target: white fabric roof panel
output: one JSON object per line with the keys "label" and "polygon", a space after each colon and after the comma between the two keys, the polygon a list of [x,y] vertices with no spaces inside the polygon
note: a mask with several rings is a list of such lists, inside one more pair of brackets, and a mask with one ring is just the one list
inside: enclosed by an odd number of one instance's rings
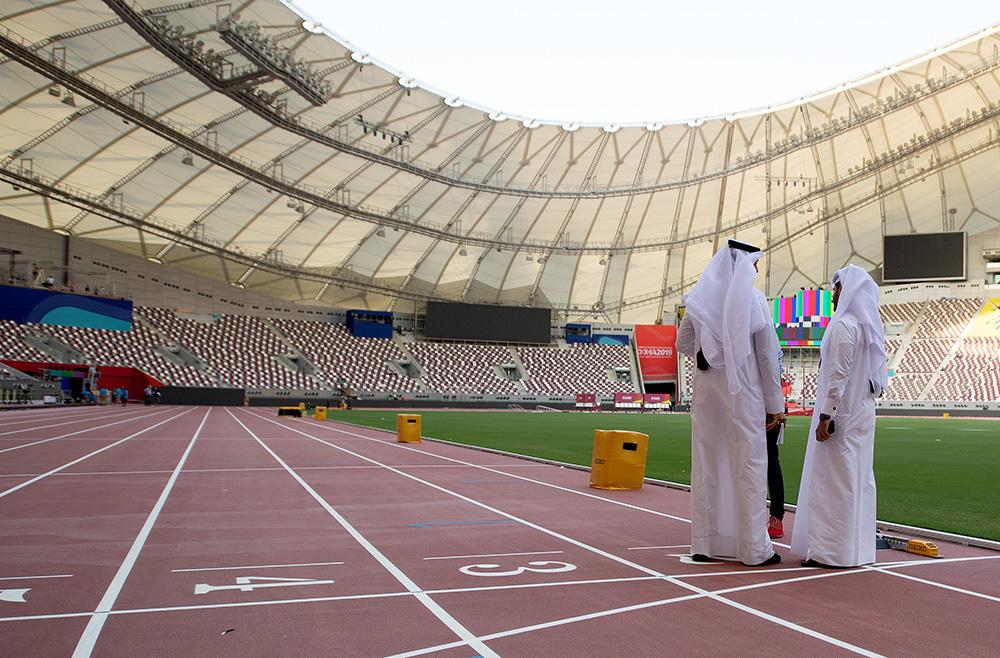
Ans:
{"label": "white fabric roof panel", "polygon": [[[474,105],[458,96],[440,94],[350,48],[335,34],[307,32],[299,15],[276,0],[249,0],[233,7],[242,22],[252,21],[331,85],[325,104],[315,106],[280,78],[226,81],[259,68],[219,36],[220,6],[204,0],[174,5],[156,0],[7,1],[2,10],[0,81],[6,92],[0,104],[0,177],[27,189],[2,193],[6,212],[24,221],[116,243],[122,248],[290,299],[341,305],[390,307],[396,295],[408,301],[433,298],[555,306],[574,318],[604,317],[613,321],[651,321],[676,302],[724,238],[736,237],[770,248],[765,283],[769,296],[824,282],[848,260],[873,269],[881,263],[881,234],[941,230],[953,218],[955,229],[976,233],[998,225],[995,144],[1000,137],[998,25],[944,48],[800,102],[701,121],[619,126],[547,124]],[[225,63],[213,79],[191,54],[153,24],[162,20],[222,55]],[[259,260],[257,270],[230,260],[250,256]],[[213,255],[191,259],[190,244]]]}

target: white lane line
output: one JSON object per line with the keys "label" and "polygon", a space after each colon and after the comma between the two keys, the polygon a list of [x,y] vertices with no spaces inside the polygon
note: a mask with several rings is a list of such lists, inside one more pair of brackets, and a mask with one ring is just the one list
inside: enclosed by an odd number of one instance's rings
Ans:
{"label": "white lane line", "polygon": [[497,654],[476,638],[474,634],[457,621],[453,616],[426,594],[412,580],[369,541],[299,475],[227,408],[227,413],[243,427],[245,431],[259,443],[327,512],[371,555],[433,614],[483,658],[500,658]]}
{"label": "white lane line", "polygon": [[61,435],[1,449],[0,453],[4,453],[16,450],[46,443],[57,440],[124,423],[139,420],[144,420],[167,412],[166,410],[146,415],[132,415],[127,418],[118,421],[84,429]]}
{"label": "white lane line", "polygon": [[0,581],[9,581],[13,580],[16,581],[20,580],[39,579],[65,578],[72,577],[72,574],[57,574],[55,575],[41,575],[19,576],[0,577]]}
{"label": "white lane line", "polygon": [[30,419],[26,417],[21,420],[9,420],[6,418],[0,418],[0,428],[6,429],[11,426],[29,423],[37,423],[44,415],[44,420],[60,420],[66,418],[75,418],[79,419],[82,416],[88,416],[99,415],[94,413],[83,413],[84,409],[75,409],[70,412],[52,412],[53,415],[39,414]]}
{"label": "white lane line", "polygon": [[649,546],[631,547],[625,549],[627,550],[643,550],[664,549],[668,549],[689,548],[691,544],[686,544],[682,545],[677,545],[655,546]]}
{"label": "white lane line", "polygon": [[[184,474],[209,473],[226,473],[265,472],[269,471],[284,472],[280,467],[248,467],[244,468],[206,468],[184,469]],[[153,474],[168,474],[172,471],[168,469],[153,470],[98,471],[62,473],[58,474],[63,477],[76,476],[97,476],[120,475]],[[369,469],[374,471],[380,467],[369,465],[353,465],[351,466],[311,466],[297,467],[298,471],[311,470]],[[462,468],[461,464],[436,464],[434,465],[397,465],[398,468]],[[39,473],[14,473],[12,474],[0,474],[0,478],[33,477]],[[201,440],[204,444],[207,439],[202,436]],[[187,441],[187,436],[182,438]]]}
{"label": "white lane line", "polygon": [[[0,437],[5,436],[53,427],[57,427],[75,423],[89,422],[94,414],[86,414],[87,417],[82,419],[78,417],[73,420],[46,425],[36,426],[15,430],[0,433]],[[126,415],[124,412],[111,414],[116,417],[120,417]],[[101,414],[98,418],[105,418],[106,414]],[[129,414],[130,417],[136,417],[138,414]]]}
{"label": "white lane line", "polygon": [[947,590],[958,593],[994,602],[995,603],[1000,603],[1000,597],[998,597],[962,588],[935,581],[906,574],[894,572],[888,569],[875,567],[865,567],[870,571],[878,572]]}
{"label": "white lane line", "polygon": [[[425,451],[402,444],[387,441],[326,425],[320,425],[312,421],[302,421],[303,424],[310,425],[384,445],[391,446],[462,465],[471,467],[512,478],[602,501],[619,506],[637,510],[689,524],[692,523],[689,519],[671,514],[643,507],[566,487],[503,471],[493,468]],[[252,412],[246,412],[259,418],[273,422],[268,418],[256,414]],[[289,426],[280,425],[297,432],[302,433]],[[323,440],[308,435],[315,440]]]}
{"label": "white lane line", "polygon": [[[669,515],[651,509],[606,498],[585,492],[579,491],[527,477],[513,474],[480,465],[422,450],[409,446],[362,435],[344,430],[328,425],[320,425],[312,421],[303,421],[307,424],[364,439],[373,442],[426,455],[434,456],[447,461],[468,466],[545,486],[596,499],[659,516],[682,520],[689,523],[689,519]],[[975,559],[994,559],[1000,556],[978,556],[974,558],[946,558],[933,561],[939,564],[945,561]],[[790,545],[772,540],[773,545],[788,549]],[[907,561],[904,565],[928,563],[920,560]],[[677,548],[689,548],[688,544]],[[635,551],[646,547],[638,547]]]}
{"label": "white lane line", "polygon": [[[413,596],[412,591],[397,592],[243,602],[111,610],[109,615],[186,611],[227,607],[236,607],[270,605],[283,605],[293,603],[315,603],[375,598]],[[636,576],[630,577],[535,583],[424,590],[428,595],[504,590],[542,588],[583,585],[662,580],[655,576]],[[820,573],[715,590],[713,594],[725,594],[821,579],[844,576],[864,572],[860,569],[828,571],[828,570],[800,568]],[[70,618],[90,616],[92,612],[79,612],[21,616],[0,617],[0,622]],[[941,564],[942,560],[927,561],[910,561],[895,563],[887,563],[881,568],[893,568],[920,565],[930,566]],[[700,576],[726,576],[744,572],[732,571],[720,571],[694,574],[676,574],[676,578]],[[699,594],[652,602],[643,605],[662,605],[668,602],[706,598]],[[985,559],[1000,559],[1000,556],[978,556],[959,558],[944,558],[951,562],[975,561]],[[527,631],[523,629],[513,629],[480,639],[495,639]],[[616,608],[596,613],[591,613],[588,617],[613,615],[626,610]],[[575,617],[545,623],[550,626],[572,623]],[[788,569],[767,569],[766,571],[788,571]],[[464,646],[465,642],[455,642],[453,646]],[[453,644],[441,645],[448,648]],[[431,650],[421,650],[427,654]]]}
{"label": "white lane line", "polygon": [[171,491],[211,412],[211,406],[206,412],[154,505],[121,564],[89,620],[73,653],[74,658],[84,658],[90,656],[108,616],[137,560],[140,553]]}
{"label": "white lane line", "polygon": [[552,551],[540,551],[530,552],[508,553],[497,553],[489,554],[467,555],[445,556],[424,557],[423,560],[441,560],[456,559],[473,558],[498,557],[535,555],[558,554],[564,553],[564,551],[556,550]]}
{"label": "white lane line", "polygon": [[181,417],[192,410],[188,409],[178,414],[170,417],[121,439],[58,467],[34,477],[10,488],[0,492],[0,498],[7,496],[45,478],[60,472],[96,455],[106,451],[117,446],[166,423]]}
{"label": "white lane line", "polygon": [[198,568],[174,569],[170,573],[195,572],[233,570],[258,569],[280,568],[291,567],[316,566],[343,565],[345,562],[337,561],[335,562],[322,562],[306,563],[284,564],[233,566]]}
{"label": "white lane line", "polygon": [[292,431],[368,462],[381,465],[388,470],[486,510],[520,523],[526,526],[580,548],[650,575],[660,577],[684,589],[704,595],[713,600],[784,627],[851,652],[871,657],[880,655],[865,649],[792,622],[730,600],[706,590],[604,550],[491,506],[487,504],[382,463],[374,459],[308,434],[288,425],[272,420],[249,411],[243,412]]}
{"label": "white lane line", "polygon": [[[691,594],[624,606],[558,619],[481,636],[484,642],[590,620],[597,619],[640,610],[704,598],[712,598],[712,595],[719,595],[809,580],[843,576],[848,574],[861,573],[861,570],[834,571],[824,570],[824,573],[802,577],[771,581],[713,591],[702,594]],[[391,656],[387,658],[407,658],[434,653],[458,646],[453,643],[446,643]]]}

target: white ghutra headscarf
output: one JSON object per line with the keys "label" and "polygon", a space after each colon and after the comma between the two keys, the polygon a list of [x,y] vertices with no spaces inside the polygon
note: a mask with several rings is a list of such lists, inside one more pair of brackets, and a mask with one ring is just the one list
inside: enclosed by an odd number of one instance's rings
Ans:
{"label": "white ghutra headscarf", "polygon": [[[881,396],[887,387],[887,357],[885,349],[884,326],[878,311],[878,286],[865,270],[855,265],[848,265],[835,273],[831,281],[835,287],[839,282],[842,287],[836,310],[826,330],[827,334],[836,323],[846,317],[851,317],[856,321],[866,337],[868,344],[867,360],[869,377],[875,398]],[[825,355],[821,347],[821,358]]]}
{"label": "white ghutra headscarf", "polygon": [[764,255],[759,251],[750,252],[728,246],[719,250],[712,259],[690,293],[684,296],[685,314],[699,328],[701,350],[708,364],[714,368],[725,367],[730,394],[736,394],[742,389],[737,370],[751,353],[751,336],[772,321],[763,312],[755,294],[754,284],[757,273],[753,265]]}

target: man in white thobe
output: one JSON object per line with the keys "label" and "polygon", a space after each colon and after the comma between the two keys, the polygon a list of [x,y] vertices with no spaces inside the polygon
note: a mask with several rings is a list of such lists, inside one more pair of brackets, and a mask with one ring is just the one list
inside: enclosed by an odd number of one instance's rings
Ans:
{"label": "man in white thobe", "polygon": [[763,294],[754,288],[760,249],[731,240],[713,258],[690,294],[684,297],[685,313],[677,335],[677,350],[696,360],[698,367],[694,374],[691,418],[692,424],[692,552],[694,561],[707,561],[712,558],[736,559],[753,566],[780,563],[780,556],[775,553],[767,532],[766,485],[766,426],[776,426],[784,411],[778,360],[779,348],[770,311]]}
{"label": "man in white thobe", "polygon": [[875,562],[876,514],[876,488],[873,470],[873,454],[875,427],[875,398],[882,394],[887,384],[887,361],[884,343],[884,327],[878,314],[878,287],[865,270],[850,264],[833,275],[835,315],[824,333],[820,352],[821,360],[817,386],[817,399],[809,432],[792,538],[792,552],[805,556],[803,566],[849,567]]}

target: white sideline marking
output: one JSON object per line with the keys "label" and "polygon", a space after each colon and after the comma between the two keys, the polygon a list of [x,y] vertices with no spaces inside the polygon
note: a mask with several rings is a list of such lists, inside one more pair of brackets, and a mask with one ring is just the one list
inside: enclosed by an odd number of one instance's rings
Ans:
{"label": "white sideline marking", "polygon": [[132,570],[145,543],[171,491],[211,412],[211,406],[205,414],[158,498],[115,575],[90,618],[73,653],[74,658],[85,658],[90,656],[108,616],[108,612],[112,609],[129,575]]}
{"label": "white sideline marking", "polygon": [[[302,423],[310,425],[384,445],[396,447],[451,462],[483,470],[512,478],[603,501],[612,504],[641,511],[681,522],[691,524],[690,520],[686,518],[589,493],[511,473],[422,450],[403,444],[387,441],[326,425],[320,425],[312,421],[302,421]],[[281,425],[319,441],[323,440],[301,432],[289,426]],[[275,422],[270,419],[248,411],[252,415],[270,422]]]}
{"label": "white sideline marking", "polygon": [[322,562],[308,563],[286,564],[255,565],[241,566],[233,566],[198,568],[174,569],[170,573],[195,572],[231,570],[260,569],[292,567],[315,566],[341,565],[345,562]]}
{"label": "white sideline marking", "polygon": [[28,480],[6,490],[0,492],[0,499],[28,486],[40,480],[57,473],[63,470],[123,443],[133,438],[180,417],[192,410],[188,409],[179,414],[163,420],[151,426],[134,433],[124,438],[98,449],[58,467],[34,477]]}
{"label": "white sideline marking", "polygon": [[[220,608],[294,604],[412,596],[410,591],[306,598],[189,605],[152,608],[122,609],[109,611],[108,615],[121,615],[142,613],[184,611]],[[630,577],[486,586],[444,589],[424,590],[428,595],[515,589],[521,589],[661,580],[655,576],[636,576]],[[811,575],[763,582],[743,586],[714,590],[714,594],[723,594],[752,589],[759,589],[817,579],[836,577],[859,573],[859,569],[828,571]],[[977,556],[960,558],[947,558],[930,561],[909,561],[894,563],[883,563],[880,568],[898,568],[918,565],[931,566],[946,562],[958,562],[988,559],[1000,559],[1000,556]],[[75,612],[20,616],[0,617],[0,622],[69,618],[90,616],[92,612]],[[739,574],[745,571],[722,571],[691,574],[677,574],[674,578],[682,578],[698,576],[722,576]],[[704,594],[680,597],[686,600],[705,598]],[[617,609],[593,614],[613,614]],[[516,634],[516,629],[501,632],[505,634]],[[785,569],[767,569],[766,571],[789,571]],[[464,642],[456,642],[453,646],[465,646]],[[799,568],[814,571],[822,571],[817,568]],[[496,639],[490,635],[480,639]],[[565,620],[561,623],[572,623]]]}
{"label": "white sideline marking", "polygon": [[[39,440],[2,449],[0,449],[0,453],[4,453],[24,448],[42,444],[69,437],[135,420],[143,420],[166,412],[166,410],[146,415],[133,415],[118,421],[84,429],[50,438]],[[42,429],[40,428],[27,428],[30,429]]]}
{"label": "white sideline marking", "polygon": [[401,570],[370,542],[296,472],[227,408],[226,412],[277,461],[310,495],[318,503],[371,555],[433,614],[483,658],[500,658],[497,654],[488,647],[425,593]]}
{"label": "white sideline marking", "polygon": [[422,559],[426,560],[439,560],[458,559],[471,558],[494,557],[519,556],[532,555],[560,554],[564,553],[564,551],[555,550],[553,551],[541,551],[531,552],[509,553],[498,553],[490,554],[468,555],[445,556],[425,557]]}
{"label": "white sideline marking", "polygon": [[28,423],[37,423],[44,416],[46,420],[60,420],[66,418],[74,417],[78,418],[82,416],[99,415],[91,413],[91,414],[81,413],[84,409],[75,409],[70,412],[60,412],[52,411],[50,416],[45,413],[35,414],[30,418],[26,417],[21,420],[8,420],[7,417],[0,417],[0,427],[6,428],[10,426]]}
{"label": "white sideline marking", "polygon": [[627,550],[642,550],[665,549],[690,548],[690,544],[686,544],[684,545],[677,545],[655,546],[649,546],[631,547],[625,549]]}
{"label": "white sideline marking", "polygon": [[[184,474],[201,473],[221,473],[264,472],[268,471],[285,472],[279,467],[247,467],[237,468],[206,468],[184,469]],[[152,470],[99,471],[83,472],[61,473],[60,476],[96,476],[119,475],[168,474],[172,471],[168,469]],[[349,466],[309,466],[297,467],[298,471],[317,470],[364,469],[376,469],[380,467],[369,465],[351,465]],[[446,464],[412,465],[397,465],[398,468],[461,468],[462,464]],[[13,473],[11,474],[0,474],[0,478],[33,477],[39,473]],[[211,440],[202,437],[202,441]],[[185,441],[188,437],[183,437]]]}
{"label": "white sideline marking", "polygon": [[248,414],[302,435],[368,462],[382,465],[385,469],[499,515],[598,555],[653,576],[659,577],[683,588],[744,612],[860,655],[874,657],[880,655],[860,647],[786,620],[724,598],[714,593],[647,567],[542,526],[413,475],[399,470],[353,451],[308,434],[288,425],[277,422],[249,411],[244,412]]}
{"label": "white sideline marking", "polygon": [[869,566],[865,569],[925,584],[955,592],[960,593],[998,603],[1000,603],[1000,597],[993,596],[986,594],[922,578],[901,573],[894,572],[887,569],[874,566]]}
{"label": "white sideline marking", "polygon": [[[29,427],[22,429],[9,431],[0,433],[0,437],[20,433],[61,426],[74,423],[87,422],[95,414],[87,414],[85,419],[77,418],[73,420],[46,425]],[[112,414],[119,417],[125,415],[123,412]],[[136,417],[138,414],[132,414],[131,417]],[[107,417],[102,414],[98,418]]]}
{"label": "white sideline marking", "polygon": [[0,577],[0,581],[12,581],[35,579],[67,578],[74,576],[71,574],[59,574],[55,575],[42,575],[20,576]]}
{"label": "white sideline marking", "polygon": [[[606,498],[592,494],[513,474],[480,465],[422,450],[409,446],[366,436],[327,425],[319,425],[312,421],[303,421],[308,424],[364,439],[385,445],[440,458],[444,460],[491,472],[580,495],[589,497],[656,515],[682,520],[690,523],[690,520],[670,515],[647,508]],[[915,559],[906,562],[877,564],[872,568],[893,568],[918,564],[930,564],[924,560]],[[984,559],[998,559],[1000,556],[977,556],[965,558],[948,558],[938,559],[933,562],[939,564],[945,562]],[[791,547],[787,544],[772,540],[773,545],[785,548]],[[628,550],[640,550],[646,548],[672,548],[670,547],[636,547]],[[980,596],[977,592],[968,591],[971,595]],[[691,545],[678,545],[679,548],[687,548]]]}

